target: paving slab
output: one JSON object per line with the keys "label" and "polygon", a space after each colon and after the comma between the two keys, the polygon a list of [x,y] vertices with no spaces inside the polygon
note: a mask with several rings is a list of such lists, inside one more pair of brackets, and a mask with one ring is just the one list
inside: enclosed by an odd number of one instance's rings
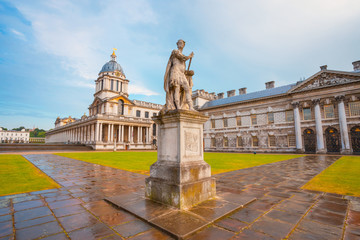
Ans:
{"label": "paving slab", "polygon": [[[214,220],[206,228],[188,227],[196,230],[185,239],[211,239],[215,237],[219,239],[334,239],[360,239],[360,198],[307,190],[300,188],[306,183],[337,160],[341,156],[308,156],[225,173],[214,175],[217,180],[217,194],[222,197],[216,202],[211,202],[187,212],[179,217],[186,224],[189,216],[199,216],[199,222],[210,222],[213,216]],[[174,234],[163,231],[159,226],[168,224],[169,216],[176,215],[174,211],[169,213],[161,207],[154,210],[153,206],[157,203],[144,201],[144,188],[146,176],[121,170],[50,154],[33,154],[24,156],[42,171],[60,184],[61,188],[0,197],[0,239],[14,239],[15,235],[40,237],[44,239],[104,239],[124,239],[126,226],[131,226],[136,229],[129,239],[173,239]],[[110,204],[102,199],[121,195],[127,208],[138,210],[140,216],[152,218],[152,224]],[[241,204],[253,198],[257,200],[216,220],[215,218],[230,210],[231,206]],[[85,224],[79,224],[75,222],[82,220]],[[293,226],[289,234],[288,225]],[[271,231],[280,227],[282,231]],[[52,228],[44,233],[41,229],[48,229]],[[119,229],[118,233],[112,229]],[[184,230],[172,230],[180,232]]]}
{"label": "paving slab", "polygon": [[[157,227],[163,231],[178,239],[183,239],[213,223],[217,220],[234,212],[242,208],[252,202],[257,198],[240,196],[236,198],[230,193],[221,192],[213,199],[205,201],[188,210],[180,210],[172,207],[157,203],[148,199],[137,193],[124,194],[105,198],[106,201],[130,213],[148,223]],[[227,200],[225,199],[231,199],[231,202]]]}

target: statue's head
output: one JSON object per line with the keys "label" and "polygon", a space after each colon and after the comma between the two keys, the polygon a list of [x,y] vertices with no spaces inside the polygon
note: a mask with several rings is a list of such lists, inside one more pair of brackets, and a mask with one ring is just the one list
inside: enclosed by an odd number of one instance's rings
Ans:
{"label": "statue's head", "polygon": [[177,42],[177,46],[181,48],[182,46],[182,49],[185,45],[185,41],[181,39],[180,38]]}

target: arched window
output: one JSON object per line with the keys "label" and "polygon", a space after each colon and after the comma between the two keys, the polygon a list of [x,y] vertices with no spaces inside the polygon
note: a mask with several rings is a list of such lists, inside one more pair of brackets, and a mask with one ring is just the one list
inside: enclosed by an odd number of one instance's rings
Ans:
{"label": "arched window", "polygon": [[124,115],[124,101],[120,99],[118,102],[118,114],[120,115]]}

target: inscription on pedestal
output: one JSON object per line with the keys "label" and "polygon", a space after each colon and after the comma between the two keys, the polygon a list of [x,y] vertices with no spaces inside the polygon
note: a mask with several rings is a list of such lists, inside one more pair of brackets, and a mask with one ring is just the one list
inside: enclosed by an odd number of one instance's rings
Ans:
{"label": "inscription on pedestal", "polygon": [[185,155],[188,156],[200,155],[199,148],[200,148],[199,143],[199,130],[197,129],[186,129],[185,131],[184,129],[185,136],[184,140],[185,140],[184,144],[185,148]]}

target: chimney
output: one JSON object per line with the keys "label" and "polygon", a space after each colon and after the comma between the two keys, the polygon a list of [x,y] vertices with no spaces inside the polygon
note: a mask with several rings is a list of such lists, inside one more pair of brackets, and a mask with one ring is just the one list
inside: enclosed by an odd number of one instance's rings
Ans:
{"label": "chimney", "polygon": [[239,91],[239,95],[241,95],[246,94],[247,88],[240,88]]}
{"label": "chimney", "polygon": [[219,100],[220,99],[224,98],[224,93],[222,92],[223,93],[218,93],[217,95]]}
{"label": "chimney", "polygon": [[265,85],[266,85],[266,89],[270,89],[275,87],[275,81],[269,81],[271,82],[266,82]]}
{"label": "chimney", "polygon": [[235,94],[235,90],[231,90],[227,91],[227,97],[230,97],[235,96],[236,92]]}
{"label": "chimney", "polygon": [[353,62],[352,65],[353,63],[353,68],[355,72],[360,72],[360,60]]}
{"label": "chimney", "polygon": [[322,65],[324,66],[320,66],[321,71],[326,70],[327,70],[327,65]]}

